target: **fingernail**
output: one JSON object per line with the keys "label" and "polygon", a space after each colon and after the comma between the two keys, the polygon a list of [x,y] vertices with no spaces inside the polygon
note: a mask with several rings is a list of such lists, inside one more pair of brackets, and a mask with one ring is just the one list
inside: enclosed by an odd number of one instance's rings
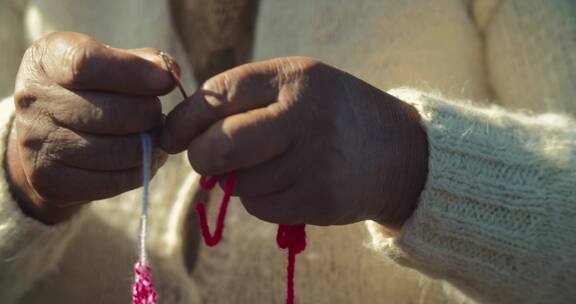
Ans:
{"label": "fingernail", "polygon": [[174,74],[173,76],[177,78],[178,79],[180,79],[181,75],[181,68],[177,62],[172,56],[167,53],[163,52],[160,52],[159,55],[160,59],[162,62],[162,66],[169,72]]}
{"label": "fingernail", "polygon": [[161,58],[160,59],[159,54],[161,54],[161,51],[157,50],[145,49],[134,49],[136,50],[131,50],[131,52],[136,54],[140,57],[146,60],[156,64],[160,66],[163,66],[163,62]]}
{"label": "fingernail", "polygon": [[147,83],[150,87],[157,88],[164,90],[167,88],[171,87],[173,82],[171,74],[167,73],[163,60],[161,57],[162,52],[158,50],[146,49],[131,50],[132,54],[133,53],[149,62],[153,63],[154,67],[150,72],[146,75]]}
{"label": "fingernail", "polygon": [[224,103],[223,102],[218,96],[216,96],[211,92],[204,92],[203,97],[205,102],[210,106],[215,108]]}

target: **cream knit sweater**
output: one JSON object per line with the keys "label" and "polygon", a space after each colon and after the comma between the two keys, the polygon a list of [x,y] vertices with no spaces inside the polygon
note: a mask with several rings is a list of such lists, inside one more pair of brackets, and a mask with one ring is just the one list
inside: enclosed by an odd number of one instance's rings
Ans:
{"label": "cream knit sweater", "polygon": [[[397,238],[387,238],[375,223],[370,222],[338,227],[310,227],[309,248],[297,261],[297,303],[438,303],[470,301],[440,283],[388,262],[388,258],[447,282],[476,301],[492,303],[575,303],[576,295],[576,121],[576,73],[576,3],[568,0],[542,0],[474,1],[442,0],[284,1],[262,0],[256,33],[255,60],[286,55],[310,55],[345,70],[419,108],[430,145],[429,176],[416,211]],[[93,203],[70,222],[48,227],[25,216],[14,202],[2,173],[0,177],[0,303],[128,303],[141,191],[133,191],[109,200]],[[282,303],[285,255],[274,247],[274,226],[251,218],[237,201],[232,201],[224,243],[214,250],[196,246],[197,232],[187,215],[198,176],[190,170],[184,156],[172,157],[152,183],[150,231],[151,257],[162,303]],[[186,68],[187,57],[172,28],[167,3],[156,0],[43,0],[33,1],[13,0],[0,3],[0,65],[0,95],[10,95],[16,64],[27,43],[53,30],[72,30],[86,33],[117,47],[151,46],[172,52]],[[4,151],[14,109],[10,98],[0,103],[0,151]],[[164,98],[166,112],[178,102],[177,94]],[[520,108],[548,114],[517,113],[503,108]],[[190,70],[185,68],[187,88],[194,90]],[[197,261],[189,275],[185,265]],[[501,107],[479,104],[491,100]],[[407,86],[413,89],[392,89]]]}

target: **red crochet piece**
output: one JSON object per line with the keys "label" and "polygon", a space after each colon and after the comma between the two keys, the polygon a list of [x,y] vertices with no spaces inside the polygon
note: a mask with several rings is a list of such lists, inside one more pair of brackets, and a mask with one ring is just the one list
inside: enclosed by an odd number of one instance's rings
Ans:
{"label": "red crochet piece", "polygon": [[[279,248],[288,250],[287,281],[286,304],[294,304],[294,278],[296,255],[305,250],[306,246],[306,239],[305,224],[298,225],[278,225],[276,241]],[[232,171],[229,175],[225,185],[224,194],[217,218],[215,231],[212,235],[209,228],[204,202],[197,202],[196,209],[199,215],[201,234],[206,245],[211,247],[217,245],[222,239],[225,218],[228,206],[236,178],[236,174]],[[215,186],[218,181],[219,177],[210,177],[206,178],[202,177],[200,181],[201,190],[210,191]]]}
{"label": "red crochet piece", "polygon": [[157,304],[156,294],[152,280],[150,267],[142,261],[136,263],[134,268],[135,280],[133,285],[132,296],[132,304]]}

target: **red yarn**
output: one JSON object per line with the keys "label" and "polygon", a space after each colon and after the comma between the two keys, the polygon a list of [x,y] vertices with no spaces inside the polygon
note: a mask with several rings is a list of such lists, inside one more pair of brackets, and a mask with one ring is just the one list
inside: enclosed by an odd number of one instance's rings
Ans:
{"label": "red yarn", "polygon": [[217,182],[218,182],[219,178],[218,176],[213,176],[211,177],[201,177],[200,182],[201,189],[205,191],[209,191],[213,189]]}
{"label": "red yarn", "polygon": [[288,249],[287,279],[286,304],[294,304],[294,276],[296,255],[305,250],[306,246],[306,235],[304,223],[299,225],[279,225],[278,227],[276,240],[279,248],[284,249]]}
{"label": "red yarn", "polygon": [[[280,249],[288,249],[287,278],[286,304],[294,304],[294,278],[296,255],[305,250],[306,246],[306,239],[305,224],[298,225],[279,225],[276,238],[277,244]],[[221,241],[223,233],[225,217],[237,174],[233,172],[229,174],[225,187],[224,193],[217,219],[214,235],[211,235],[207,221],[205,206],[203,202],[198,202],[196,206],[200,221],[200,226],[201,234],[206,245],[211,247],[216,245]],[[206,178],[202,177],[199,182],[202,190],[207,191],[211,190],[217,183],[219,177],[210,177]]]}
{"label": "red yarn", "polygon": [[[288,225],[279,225],[277,233],[277,244],[282,249],[288,249],[287,282],[287,287],[286,304],[294,304],[294,281],[295,259],[297,254],[303,251],[306,247],[306,241],[305,224],[292,226]],[[207,221],[205,206],[203,202],[198,202],[196,208],[199,216],[201,233],[205,243],[209,246],[214,246],[219,243],[222,238],[223,233],[225,216],[232,191],[235,183],[236,176],[233,172],[230,173],[224,190],[224,194],[217,219],[214,235],[211,235]],[[174,61],[165,53],[161,53],[160,55],[171,75],[177,84],[184,98],[187,99],[188,97],[173,66]],[[219,177],[214,176],[206,178],[202,177],[200,180],[200,186],[203,191],[211,191],[218,181]],[[151,285],[150,268],[143,268],[142,274],[148,274],[149,281]],[[153,302],[142,302],[142,304],[155,304],[155,294],[154,292]],[[139,265],[138,263],[135,269],[138,278]],[[152,285],[152,293],[154,291]]]}
{"label": "red yarn", "polygon": [[[220,242],[222,238],[226,213],[236,178],[236,174],[233,172],[229,174],[225,187],[224,193],[217,218],[216,226],[213,236],[211,233],[208,225],[206,212],[204,203],[199,201],[196,205],[196,209],[199,215],[201,232],[203,238],[206,245],[211,247],[216,245]],[[218,177],[211,177],[206,180],[203,178],[200,180],[202,189],[206,191],[213,188],[218,180]]]}

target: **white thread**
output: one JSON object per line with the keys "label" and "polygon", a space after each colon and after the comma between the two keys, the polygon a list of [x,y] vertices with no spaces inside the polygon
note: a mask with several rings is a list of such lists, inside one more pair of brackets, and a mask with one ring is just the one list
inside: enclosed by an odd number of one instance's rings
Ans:
{"label": "white thread", "polygon": [[146,247],[147,229],[148,205],[149,195],[149,188],[151,165],[151,152],[152,148],[151,143],[151,139],[149,135],[145,133],[141,133],[140,136],[142,147],[143,162],[142,169],[143,185],[142,208],[140,221],[139,234],[138,244],[139,260],[145,263],[147,262]]}

